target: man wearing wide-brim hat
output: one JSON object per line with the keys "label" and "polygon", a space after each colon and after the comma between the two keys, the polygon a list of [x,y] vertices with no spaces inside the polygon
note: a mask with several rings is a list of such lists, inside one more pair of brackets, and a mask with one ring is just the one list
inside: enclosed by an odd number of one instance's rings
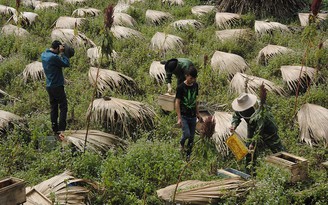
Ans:
{"label": "man wearing wide-brim hat", "polygon": [[[259,148],[262,149],[264,145],[268,147],[274,153],[284,150],[277,132],[278,130],[271,113],[267,113],[267,117],[263,118],[258,117],[259,109],[255,111],[255,105],[257,101],[257,97],[255,95],[248,93],[241,93],[238,98],[234,99],[232,103],[232,107],[235,112],[233,116],[230,131],[233,132],[237,127],[240,123],[243,118],[247,124],[247,136],[248,142],[247,142],[249,150],[255,149],[253,160],[253,165],[255,165],[256,157],[257,157]],[[246,172],[250,173],[249,165],[252,159],[251,153],[246,156]],[[254,138],[255,135],[259,135],[259,138]]]}

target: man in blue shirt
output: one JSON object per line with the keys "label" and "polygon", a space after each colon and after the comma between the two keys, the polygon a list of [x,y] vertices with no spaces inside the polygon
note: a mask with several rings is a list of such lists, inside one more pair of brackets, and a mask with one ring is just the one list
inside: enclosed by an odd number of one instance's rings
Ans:
{"label": "man in blue shirt", "polygon": [[[64,78],[62,68],[70,66],[69,59],[64,54],[64,47],[60,41],[56,40],[52,42],[51,48],[48,49],[41,54],[41,58],[44,71],[46,78],[46,89],[48,93],[51,107],[51,117],[52,129],[56,135],[58,135],[59,139],[63,140],[64,136],[63,134],[66,128],[67,109],[67,101],[66,94],[64,88]],[[58,122],[58,105],[60,110],[59,123]]]}

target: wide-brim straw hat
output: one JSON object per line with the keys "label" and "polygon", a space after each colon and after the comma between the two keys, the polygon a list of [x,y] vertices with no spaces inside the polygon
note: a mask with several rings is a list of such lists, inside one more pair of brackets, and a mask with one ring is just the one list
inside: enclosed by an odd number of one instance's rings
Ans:
{"label": "wide-brim straw hat", "polygon": [[239,97],[233,100],[232,105],[233,110],[239,112],[244,111],[254,106],[257,100],[257,97],[255,95],[248,93],[243,93],[239,95]]}

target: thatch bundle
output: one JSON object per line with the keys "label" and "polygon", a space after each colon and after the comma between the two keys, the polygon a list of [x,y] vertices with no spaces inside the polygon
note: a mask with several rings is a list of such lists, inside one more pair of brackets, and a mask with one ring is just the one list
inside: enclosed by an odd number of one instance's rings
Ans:
{"label": "thatch bundle", "polygon": [[164,83],[165,81],[166,76],[166,72],[163,64],[160,63],[160,61],[153,61],[150,67],[149,73],[151,77],[153,77],[157,82],[158,83]]}
{"label": "thatch bundle", "polygon": [[222,29],[226,29],[230,28],[234,25],[238,23],[238,22],[241,18],[241,15],[234,13],[217,12],[215,16],[215,23],[218,28]]}
{"label": "thatch bundle", "polygon": [[311,146],[314,144],[318,144],[323,143],[323,144],[326,148],[328,144],[328,127],[326,124],[328,120],[328,109],[325,108],[318,105],[306,103],[300,109],[297,114],[300,132],[300,140],[305,142]]}
{"label": "thatch bundle", "polygon": [[[174,184],[159,190],[157,192],[158,197],[166,201],[172,202],[174,197],[174,203],[193,204],[202,205],[213,204],[217,204],[220,198],[231,195],[236,196],[240,196],[251,190],[249,189],[255,185],[252,181],[245,181],[239,178],[229,178],[227,179],[222,179],[210,181],[189,180],[178,183],[178,188],[176,183]],[[174,193],[176,189],[177,186],[177,192]]]}
{"label": "thatch bundle", "polygon": [[[239,94],[245,92],[251,93],[256,95],[257,94],[259,90],[261,85],[263,84],[266,89],[267,90],[278,94],[282,96],[283,96],[285,95],[285,91],[281,87],[276,85],[272,82],[268,80],[255,76],[253,76],[241,73],[239,73],[239,72],[235,74],[230,83],[230,89]],[[244,89],[247,87],[247,90]]]}
{"label": "thatch bundle", "polygon": [[75,4],[82,4],[86,2],[86,0],[64,0],[64,3]]}
{"label": "thatch bundle", "polygon": [[103,98],[94,100],[91,107],[89,107],[87,115],[91,113],[91,117],[92,121],[97,122],[104,123],[106,127],[110,129],[111,133],[115,133],[122,134],[119,136],[125,136],[123,135],[131,136],[132,132],[137,130],[139,128],[143,129],[147,129],[152,128],[154,122],[155,112],[147,105],[141,102],[127,100],[110,97],[111,98]]}
{"label": "thatch bundle", "polygon": [[[299,21],[300,19],[301,26],[305,27],[305,26],[309,25],[309,19],[310,13],[298,13]],[[317,17],[317,21],[324,21],[326,18],[327,20],[328,14],[326,13],[318,13],[316,19]]]}
{"label": "thatch bundle", "polygon": [[239,39],[245,37],[250,33],[249,30],[250,29],[228,29],[224,30],[216,31],[216,36],[219,40],[224,41],[228,40]]}
{"label": "thatch bundle", "polygon": [[[90,64],[93,66],[97,65],[101,62],[98,61],[102,58],[102,50],[100,46],[96,46],[98,47],[89,48],[87,51],[87,56],[90,60]],[[118,54],[113,50],[111,54],[107,56],[109,60],[110,59],[115,60],[118,56]],[[106,58],[105,54],[103,57]]]}
{"label": "thatch bundle", "polygon": [[53,9],[58,7],[58,3],[52,2],[47,2],[35,1],[35,3],[33,5],[35,9],[36,10],[49,9]]}
{"label": "thatch bundle", "polygon": [[130,5],[126,3],[122,2],[118,2],[114,8],[114,13],[123,13],[127,12],[130,7]]}
{"label": "thatch bundle", "polygon": [[36,21],[37,21],[38,17],[38,14],[31,12],[21,12],[17,15],[16,13],[12,15],[11,19],[13,20],[16,25],[27,26],[29,26]]}
{"label": "thatch bundle", "polygon": [[49,199],[54,199],[53,203],[61,205],[69,204],[90,205],[87,201],[89,190],[81,185],[88,185],[97,188],[97,185],[88,181],[84,179],[80,179],[73,177],[69,171],[65,171],[65,172],[59,175],[53,177],[45,181],[44,181],[37,185],[32,187]]}
{"label": "thatch bundle", "polygon": [[254,24],[255,31],[258,35],[271,34],[272,34],[273,31],[288,32],[290,31],[288,27],[285,25],[277,22],[263,21],[255,21],[255,26]]}
{"label": "thatch bundle", "polygon": [[280,70],[281,70],[283,80],[287,83],[290,90],[295,91],[297,90],[297,87],[300,79],[300,86],[303,87],[307,87],[311,82],[309,81],[314,81],[315,76],[317,71],[313,68],[304,66],[281,66]]}
{"label": "thatch bundle", "polygon": [[6,59],[4,57],[0,55],[0,63]]}
{"label": "thatch bundle", "polygon": [[79,27],[84,23],[86,22],[86,19],[84,18],[77,18],[65,16],[62,16],[58,18],[55,23],[55,28],[66,29],[73,29]]}
{"label": "thatch bundle", "polygon": [[99,15],[101,11],[99,9],[91,8],[79,8],[77,9],[72,12],[72,16],[85,17],[89,16],[91,17],[95,17]]}
{"label": "thatch bundle", "polygon": [[121,26],[112,26],[111,29],[111,31],[114,37],[118,39],[125,39],[134,37],[141,38],[142,38],[142,34],[140,32],[133,29]]}
{"label": "thatch bundle", "polygon": [[4,16],[9,15],[13,15],[17,13],[16,9],[15,8],[3,5],[0,5],[0,15]]}
{"label": "thatch bundle", "polygon": [[149,8],[146,12],[146,19],[147,21],[152,23],[156,25],[158,25],[162,23],[167,20],[172,18],[172,15],[170,13],[166,12],[159,11],[153,10],[149,10]]}
{"label": "thatch bundle", "polygon": [[184,44],[183,39],[177,36],[160,32],[156,32],[154,36],[152,37],[151,42],[150,48],[153,50],[162,52],[164,53],[170,50],[176,50],[180,52],[181,53],[183,53]]}
{"label": "thatch bundle", "polygon": [[191,11],[192,13],[193,14],[199,16],[201,16],[205,14],[210,13],[210,12],[215,11],[215,6],[207,5],[199,5],[201,6],[196,6],[192,7]]}
{"label": "thatch bundle", "polygon": [[[100,131],[96,130],[89,130],[88,132],[87,139],[86,150],[92,151],[101,154],[106,153],[109,149],[123,148],[127,146],[127,142],[121,139],[117,136]],[[77,147],[80,151],[84,152],[84,146],[86,134],[86,130],[67,130],[69,131],[65,131],[65,140],[70,143]]]}
{"label": "thatch bundle", "polygon": [[187,19],[185,20],[179,20],[172,23],[173,27],[178,30],[188,29],[190,27],[197,29],[201,28],[203,26],[202,23],[196,20],[192,19]]}
{"label": "thatch bundle", "polygon": [[136,26],[137,22],[129,15],[125,13],[121,13],[115,12],[114,15],[113,25],[121,26],[134,27]]}
{"label": "thatch bundle", "polygon": [[51,36],[52,40],[59,40],[63,43],[65,43],[72,46],[73,47],[85,46],[94,47],[96,46],[94,42],[88,38],[83,33],[79,32],[75,35],[74,29],[56,29],[52,31]]}
{"label": "thatch bundle", "polygon": [[262,49],[260,51],[257,57],[257,63],[260,64],[268,64],[268,60],[273,57],[278,55],[291,53],[294,52],[293,50],[286,47],[275,45],[270,45],[270,44],[268,45]]}
{"label": "thatch bundle", "polygon": [[184,0],[162,0],[163,3],[168,3],[170,5],[177,5],[181,6],[184,5]]}
{"label": "thatch bundle", "polygon": [[[216,148],[218,152],[221,156],[227,156],[229,153],[229,149],[226,143],[227,138],[230,136],[230,129],[232,120],[232,116],[230,113],[224,112],[215,112],[214,116],[215,118],[215,131],[212,137],[213,140],[215,144]],[[242,121],[235,131],[241,138],[242,140],[246,139],[247,135],[247,125],[246,123],[243,119]]]}
{"label": "thatch bundle", "polygon": [[33,81],[39,81],[45,78],[45,76],[43,68],[42,63],[37,61],[34,61],[26,66],[22,74],[23,74],[23,79],[26,84],[30,78]]}
{"label": "thatch bundle", "polygon": [[25,37],[25,36],[29,35],[29,32],[26,30],[10,24],[9,24],[2,26],[1,33],[4,35],[13,35],[21,37]]}
{"label": "thatch bundle", "polygon": [[137,89],[137,86],[135,81],[130,77],[118,72],[112,70],[96,68],[97,67],[90,67],[89,74],[88,72],[89,82],[93,85],[95,84],[98,70],[99,69],[98,77],[97,82],[97,92],[103,94],[109,91],[117,91],[121,93],[125,93],[134,94]]}
{"label": "thatch bundle", "polygon": [[211,66],[213,70],[218,70],[221,72],[226,72],[230,75],[233,75],[238,72],[244,72],[248,67],[248,66],[245,60],[240,56],[235,54],[218,51],[216,51],[213,55],[212,59],[211,60]]}
{"label": "thatch bundle", "polygon": [[12,113],[2,110],[0,110],[0,135],[2,135],[9,129],[11,125],[18,124],[20,124],[20,121],[22,121],[22,118]]}

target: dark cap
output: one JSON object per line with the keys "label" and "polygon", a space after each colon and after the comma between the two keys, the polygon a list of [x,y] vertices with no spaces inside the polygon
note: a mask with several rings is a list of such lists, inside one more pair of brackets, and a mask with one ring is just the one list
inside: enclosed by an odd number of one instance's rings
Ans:
{"label": "dark cap", "polygon": [[168,60],[165,64],[165,69],[167,73],[173,73],[176,68],[178,64],[178,60],[173,58],[173,59]]}
{"label": "dark cap", "polygon": [[189,70],[187,70],[185,74],[188,75],[192,76],[193,78],[197,78],[198,74],[197,69],[195,67],[191,66],[190,65]]}
{"label": "dark cap", "polygon": [[55,49],[59,48],[60,44],[61,45],[63,44],[58,40],[56,40],[52,42],[51,47],[51,48]]}

